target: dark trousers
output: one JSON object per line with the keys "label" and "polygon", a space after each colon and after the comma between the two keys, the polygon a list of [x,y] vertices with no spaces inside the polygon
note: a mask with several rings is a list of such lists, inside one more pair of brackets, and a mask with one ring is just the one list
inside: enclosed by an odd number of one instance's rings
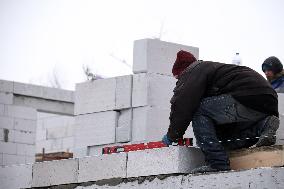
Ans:
{"label": "dark trousers", "polygon": [[226,151],[236,149],[252,146],[257,142],[264,126],[264,121],[267,115],[248,108],[238,102],[230,95],[222,95],[205,98],[201,101],[200,106],[194,115],[192,123],[194,134],[196,138],[198,147],[199,146],[204,154],[206,163],[214,168],[225,168],[229,166],[229,159]]}

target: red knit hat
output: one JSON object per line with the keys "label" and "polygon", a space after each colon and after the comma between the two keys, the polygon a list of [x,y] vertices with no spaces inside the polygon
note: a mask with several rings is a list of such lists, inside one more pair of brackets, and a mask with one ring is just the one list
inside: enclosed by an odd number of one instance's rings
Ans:
{"label": "red knit hat", "polygon": [[191,53],[186,51],[181,50],[177,53],[177,57],[172,69],[172,72],[174,76],[178,76],[179,75],[191,64],[196,61],[196,59]]}

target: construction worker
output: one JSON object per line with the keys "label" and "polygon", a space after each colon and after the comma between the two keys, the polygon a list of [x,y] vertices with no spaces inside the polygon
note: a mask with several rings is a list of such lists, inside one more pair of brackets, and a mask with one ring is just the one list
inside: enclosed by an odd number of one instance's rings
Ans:
{"label": "construction worker", "polygon": [[221,171],[230,170],[230,164],[227,151],[241,148],[245,148],[253,146],[266,146],[275,144],[276,140],[276,131],[279,127],[278,110],[278,96],[269,83],[257,72],[247,67],[208,61],[196,61],[196,59],[191,53],[184,51],[179,51],[175,62],[172,69],[173,75],[178,79],[171,102],[170,124],[167,133],[162,140],[166,145],[170,145],[183,136],[191,121],[195,137],[198,145],[204,154],[206,165],[193,170],[192,173],[197,173]]}
{"label": "construction worker", "polygon": [[267,79],[271,84],[275,91],[279,93],[284,93],[284,73],[283,66],[279,59],[277,57],[271,56],[264,61],[262,65],[262,69],[265,74]]}

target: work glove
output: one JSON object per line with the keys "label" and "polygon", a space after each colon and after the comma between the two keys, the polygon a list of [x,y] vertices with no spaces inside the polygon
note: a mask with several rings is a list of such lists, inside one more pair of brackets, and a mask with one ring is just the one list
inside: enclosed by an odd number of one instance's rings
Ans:
{"label": "work glove", "polygon": [[162,141],[165,145],[170,146],[168,145],[172,145],[173,142],[167,135],[167,134],[163,136]]}

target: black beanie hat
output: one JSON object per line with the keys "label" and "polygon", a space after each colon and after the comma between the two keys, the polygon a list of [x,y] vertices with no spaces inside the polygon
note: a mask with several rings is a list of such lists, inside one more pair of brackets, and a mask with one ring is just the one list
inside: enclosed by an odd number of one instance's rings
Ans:
{"label": "black beanie hat", "polygon": [[279,73],[283,70],[283,66],[279,59],[277,57],[273,56],[272,56],[268,58],[263,62],[262,67],[262,71],[265,72],[266,70],[270,70],[271,71],[275,74]]}

